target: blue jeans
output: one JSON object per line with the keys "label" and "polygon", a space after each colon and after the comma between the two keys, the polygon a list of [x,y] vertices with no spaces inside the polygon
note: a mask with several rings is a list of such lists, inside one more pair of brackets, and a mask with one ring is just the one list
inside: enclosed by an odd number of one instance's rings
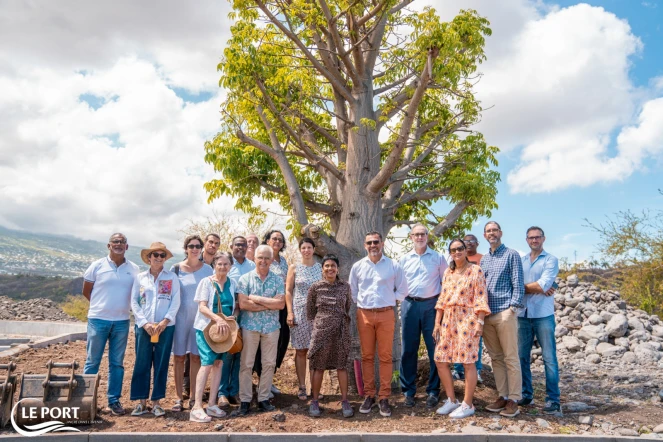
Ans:
{"label": "blue jeans", "polygon": [[406,298],[401,305],[402,339],[402,352],[400,372],[400,381],[403,393],[407,396],[414,396],[416,392],[416,386],[418,354],[421,337],[422,333],[428,354],[430,370],[426,393],[440,396],[440,380],[434,360],[435,346],[433,335],[436,313],[435,304],[439,298],[435,297],[426,300],[414,301]]}
{"label": "blue jeans", "polygon": [[[482,369],[482,363],[483,341],[483,337],[481,337],[479,343],[478,358],[475,364],[476,370],[477,368],[477,373],[480,373]],[[454,369],[461,377],[464,377],[464,368],[463,364],[455,363],[454,365]]]}
{"label": "blue jeans", "polygon": [[534,336],[538,341],[542,350],[542,355],[544,364],[546,384],[546,400],[558,404],[560,403],[559,377],[559,372],[556,352],[555,329],[555,321],[554,314],[543,318],[518,318],[518,335],[519,354],[522,376],[522,395],[523,399],[533,399],[532,377],[530,367],[531,360],[530,355],[533,344]]}
{"label": "blue jeans", "polygon": [[227,397],[239,395],[239,376],[241,352],[233,354],[227,352],[223,355],[222,362],[223,360],[220,386],[218,395]]}
{"label": "blue jeans", "polygon": [[84,367],[84,374],[97,374],[99,369],[107,342],[109,350],[108,352],[109,374],[107,396],[109,405],[119,402],[121,396],[124,373],[123,361],[126,349],[129,332],[130,320],[110,321],[99,319],[89,318],[87,328],[86,361]]}
{"label": "blue jeans", "polygon": [[135,327],[136,344],[135,347],[136,358],[131,383],[130,400],[143,400],[148,398],[150,391],[152,368],[154,372],[154,383],[151,398],[152,401],[163,399],[165,396],[170,356],[173,344],[174,331],[175,326],[166,327],[160,335],[158,343],[152,343],[150,335],[142,328]]}

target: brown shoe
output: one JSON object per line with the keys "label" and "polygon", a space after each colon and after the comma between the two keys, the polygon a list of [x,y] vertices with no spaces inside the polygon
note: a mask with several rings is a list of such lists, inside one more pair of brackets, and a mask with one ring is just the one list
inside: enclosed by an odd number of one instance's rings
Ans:
{"label": "brown shoe", "polygon": [[520,412],[519,408],[516,402],[512,400],[508,400],[506,404],[506,406],[500,413],[501,416],[508,417],[513,417],[517,416]]}
{"label": "brown shoe", "polygon": [[239,396],[230,396],[227,398],[230,405],[240,405],[241,401],[240,402]]}
{"label": "brown shoe", "polygon": [[503,411],[507,404],[507,400],[502,397],[499,397],[495,402],[485,407],[486,410],[488,411],[497,413]]}
{"label": "brown shoe", "polygon": [[228,407],[230,404],[227,397],[223,395],[221,395],[218,399],[218,406],[222,408]]}

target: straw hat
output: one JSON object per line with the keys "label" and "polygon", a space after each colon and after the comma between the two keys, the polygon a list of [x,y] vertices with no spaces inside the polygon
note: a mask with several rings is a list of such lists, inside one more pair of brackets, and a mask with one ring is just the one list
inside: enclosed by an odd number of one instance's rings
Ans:
{"label": "straw hat", "polygon": [[162,242],[153,242],[149,248],[141,250],[141,257],[144,262],[149,265],[149,261],[148,256],[151,252],[158,251],[160,250],[165,252],[167,256],[164,261],[165,261],[173,257],[173,255]]}
{"label": "straw hat", "polygon": [[224,333],[220,332],[218,327],[216,325],[215,321],[211,321],[205,328],[203,332],[206,342],[213,351],[218,354],[224,353],[232,348],[237,338],[239,328],[235,319],[226,317],[222,314],[218,315],[225,319],[231,331]]}

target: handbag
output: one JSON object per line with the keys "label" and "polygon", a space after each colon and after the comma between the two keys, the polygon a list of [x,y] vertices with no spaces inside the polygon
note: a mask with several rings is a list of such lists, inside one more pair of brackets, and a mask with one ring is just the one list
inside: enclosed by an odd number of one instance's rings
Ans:
{"label": "handbag", "polygon": [[[243,348],[243,341],[241,331],[241,329],[238,329],[235,340],[232,346],[228,351],[229,354],[235,354],[240,352]],[[217,295],[217,308],[218,312],[217,314],[228,322],[232,321],[236,321],[236,319],[229,319],[223,313],[220,299],[221,297],[221,291],[219,285],[214,281],[215,290]]]}

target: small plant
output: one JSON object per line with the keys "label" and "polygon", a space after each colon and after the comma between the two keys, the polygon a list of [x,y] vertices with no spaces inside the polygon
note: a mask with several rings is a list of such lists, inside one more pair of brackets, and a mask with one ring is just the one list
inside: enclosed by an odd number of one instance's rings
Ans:
{"label": "small plant", "polygon": [[395,383],[399,382],[400,376],[400,372],[399,370],[395,370],[392,374],[391,382],[392,384]]}
{"label": "small plant", "polygon": [[559,433],[562,434],[575,434],[575,429],[569,426],[560,426],[559,429]]}
{"label": "small plant", "polygon": [[87,321],[87,318],[89,306],[89,302],[84,297],[80,296],[76,296],[68,295],[65,302],[61,306],[62,310],[67,314],[83,322]]}

